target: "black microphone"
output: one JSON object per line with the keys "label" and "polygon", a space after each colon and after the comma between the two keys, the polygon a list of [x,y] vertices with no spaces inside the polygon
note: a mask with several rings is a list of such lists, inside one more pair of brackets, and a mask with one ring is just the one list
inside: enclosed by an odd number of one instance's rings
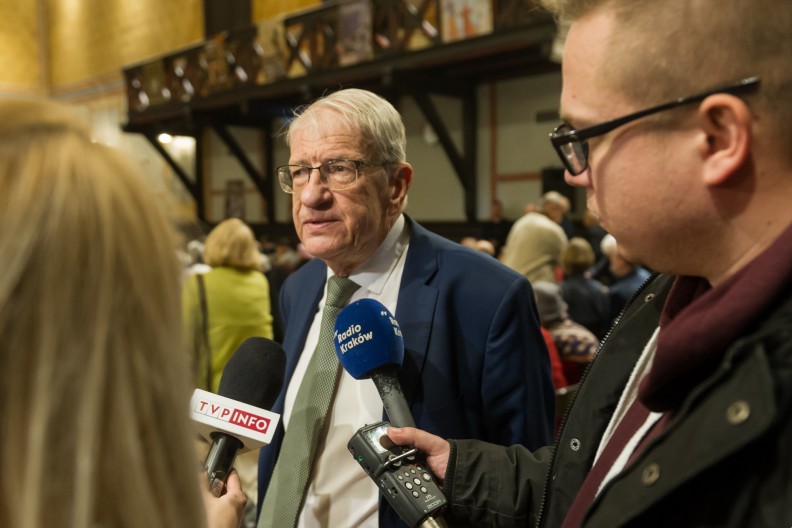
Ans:
{"label": "black microphone", "polygon": [[245,340],[231,357],[224,368],[217,394],[196,388],[191,403],[193,420],[197,423],[202,436],[212,442],[204,464],[209,480],[213,496],[221,496],[228,476],[238,452],[250,450],[269,444],[281,416],[266,410],[272,407],[282,387],[285,368],[285,353],[278,343],[262,337],[253,337]]}

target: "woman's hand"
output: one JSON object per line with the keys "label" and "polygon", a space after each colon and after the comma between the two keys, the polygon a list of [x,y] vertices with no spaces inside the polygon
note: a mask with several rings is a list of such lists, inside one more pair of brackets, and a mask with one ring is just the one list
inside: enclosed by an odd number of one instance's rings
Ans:
{"label": "woman's hand", "polygon": [[219,497],[214,497],[210,491],[205,471],[201,471],[202,491],[207,520],[207,528],[239,528],[244,518],[244,510],[247,502],[247,498],[242,490],[241,482],[236,471],[232,469],[228,476],[225,493]]}

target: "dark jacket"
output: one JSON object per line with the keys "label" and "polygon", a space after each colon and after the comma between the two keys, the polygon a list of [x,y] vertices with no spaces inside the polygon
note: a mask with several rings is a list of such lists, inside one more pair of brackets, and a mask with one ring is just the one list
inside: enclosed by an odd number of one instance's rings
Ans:
{"label": "dark jacket", "polygon": [[610,328],[612,321],[610,310],[610,303],[607,290],[600,282],[586,277],[582,274],[568,275],[560,285],[562,297],[567,304],[569,318],[573,321],[582,325],[592,332],[598,339],[602,339]]}
{"label": "dark jacket", "polygon": [[[792,485],[790,457],[792,433],[792,299],[786,299],[754,332],[731,344],[715,373],[695,388],[661,434],[648,444],[636,460],[604,488],[585,516],[584,527],[655,527],[732,526],[737,527],[792,526]],[[452,526],[560,526],[593,461],[600,439],[641,350],[656,326],[672,279],[661,275],[638,293],[612,332],[585,377],[556,445],[531,453],[519,447],[505,449],[469,441],[452,441],[452,457],[444,488],[452,504]]]}
{"label": "dark jacket", "polygon": [[[517,443],[536,448],[551,441],[553,429],[553,392],[548,353],[540,330],[532,289],[525,278],[488,256],[461,246],[430,232],[406,216],[411,235],[400,287],[396,315],[404,337],[405,355],[399,379],[411,412],[418,427],[446,437],[476,438],[504,445]],[[281,305],[286,327],[283,345],[286,352],[286,381],[272,410],[281,414],[288,385],[297,363],[326,281],[326,265],[317,259],[305,265],[287,279],[281,292]],[[280,423],[271,444],[261,449],[259,472],[259,505],[262,503],[283,439],[283,427]],[[385,502],[380,509],[380,527],[391,528],[406,526]]]}

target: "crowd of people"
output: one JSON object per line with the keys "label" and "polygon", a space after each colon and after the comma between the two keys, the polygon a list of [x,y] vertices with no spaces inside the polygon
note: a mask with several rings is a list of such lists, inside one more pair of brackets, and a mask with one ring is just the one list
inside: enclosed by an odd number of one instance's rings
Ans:
{"label": "crowd of people", "polygon": [[588,201],[617,242],[621,257],[659,271],[632,296],[586,371],[555,443],[539,450],[498,446],[468,439],[443,437],[413,428],[391,428],[387,435],[398,444],[411,445],[426,453],[450,503],[446,516],[454,526],[642,526],[784,526],[792,524],[790,462],[792,395],[792,310],[790,306],[792,231],[790,152],[792,101],[788,96],[792,75],[783,65],[792,54],[792,4],[775,0],[739,1],[689,1],[548,0],[544,2],[568,25],[562,66],[561,123],[550,136],[565,170],[566,182],[586,189]]}
{"label": "crowd of people", "polygon": [[[239,528],[339,526],[405,528],[399,513],[349,454],[346,443],[362,425],[390,419],[373,382],[357,380],[341,368],[332,345],[334,319],[343,307],[362,298],[378,300],[398,319],[405,349],[398,386],[413,419],[390,426],[387,441],[420,449],[449,503],[443,514],[451,526],[531,526],[568,528],[603,526],[790,526],[792,410],[792,177],[787,146],[792,138],[792,74],[785,64],[792,51],[792,5],[773,0],[700,0],[542,0],[568,27],[563,59],[562,122],[550,135],[569,184],[586,188],[587,208],[576,227],[568,199],[553,190],[512,223],[496,199],[481,237],[456,243],[431,232],[404,211],[415,172],[407,160],[405,124],[394,106],[378,94],[352,87],[330,93],[295,111],[286,133],[289,161],[276,169],[280,188],[290,197],[297,242],[258,240],[246,222],[232,217],[217,224],[201,240],[190,240],[177,259],[178,234],[160,201],[121,153],[92,141],[89,128],[64,105],[37,99],[0,101],[0,464],[11,480],[0,489],[0,526]],[[193,429],[185,411],[194,386],[216,392],[225,363],[248,336],[275,339],[286,352],[286,379],[272,410],[282,415],[269,445],[238,459],[221,496],[211,494]],[[554,406],[559,389],[577,387],[562,423]]]}
{"label": "crowd of people", "polygon": [[619,252],[616,240],[599,225],[597,214],[586,207],[579,219],[573,219],[570,200],[558,191],[548,191],[542,195],[539,205],[528,202],[524,208],[524,215],[514,222],[504,216],[501,201],[492,201],[492,218],[482,224],[480,237],[468,236],[461,239],[461,244],[494,257],[528,278],[538,299],[538,312],[543,329],[551,339],[547,343],[552,365],[564,365],[561,375],[558,368],[553,370],[554,385],[557,389],[575,385],[580,379],[583,371],[623,309],[651,275],[650,269],[629,261]]}

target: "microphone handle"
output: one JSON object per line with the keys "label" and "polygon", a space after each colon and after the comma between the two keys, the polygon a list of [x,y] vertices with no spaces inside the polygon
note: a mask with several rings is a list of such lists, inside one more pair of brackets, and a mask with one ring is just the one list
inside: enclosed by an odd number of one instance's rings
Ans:
{"label": "microphone handle", "polygon": [[447,524],[442,516],[435,517],[429,516],[421,522],[418,528],[447,528]]}
{"label": "microphone handle", "polygon": [[391,424],[397,427],[415,427],[415,423],[406,401],[405,397],[397,377],[395,369],[382,368],[372,373],[371,377],[375,384],[380,395]]}
{"label": "microphone handle", "polygon": [[241,441],[234,437],[228,434],[218,432],[214,432],[210,435],[213,440],[204,465],[207,472],[211,492],[213,496],[218,497],[222,495],[228,475],[233,465],[237,452],[243,445]]}

